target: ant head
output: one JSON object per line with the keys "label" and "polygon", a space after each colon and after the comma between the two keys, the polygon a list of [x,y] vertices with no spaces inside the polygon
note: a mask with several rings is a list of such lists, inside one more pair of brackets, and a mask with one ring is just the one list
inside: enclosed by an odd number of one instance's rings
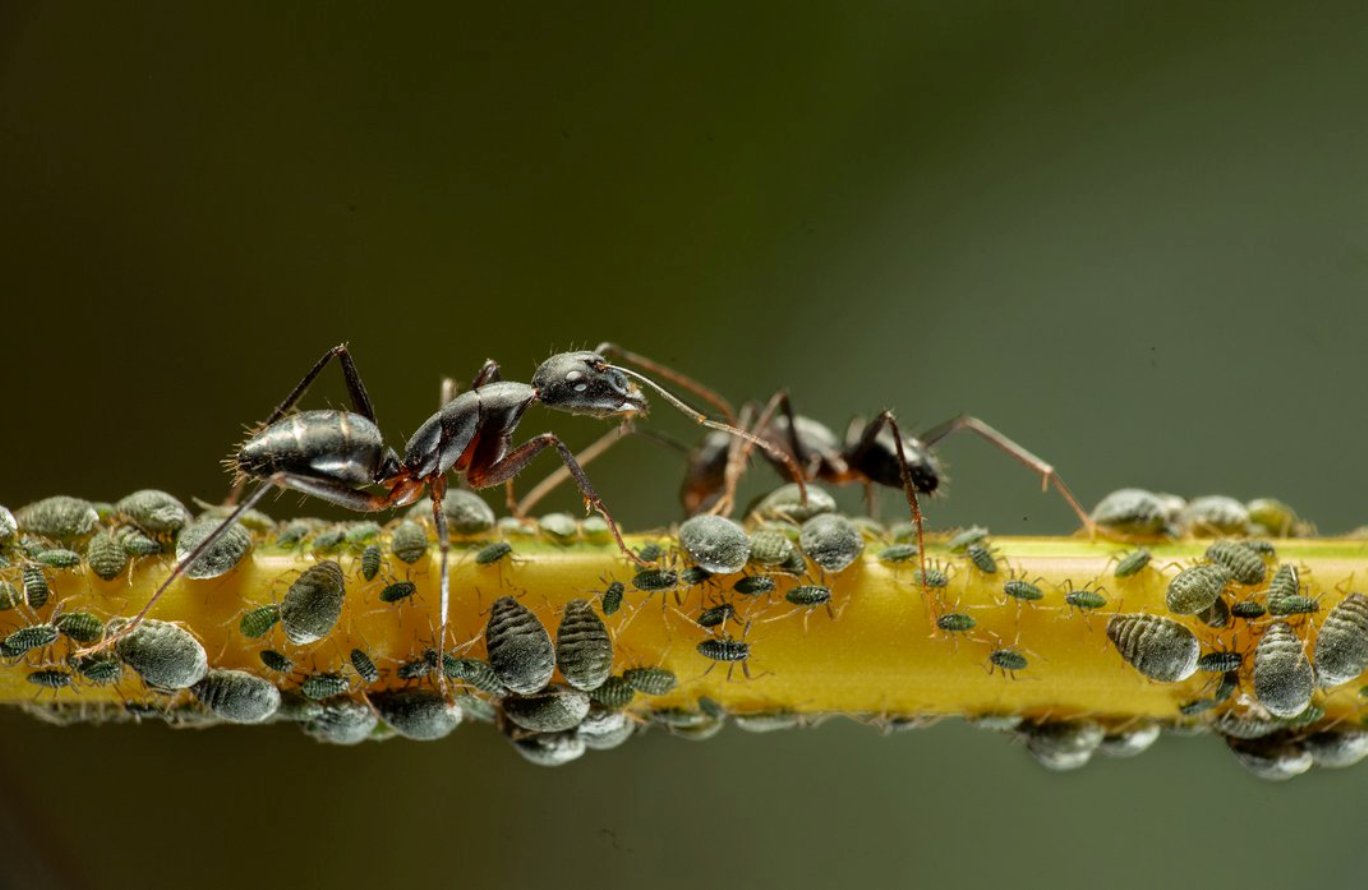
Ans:
{"label": "ant head", "polygon": [[[859,432],[852,427],[852,435],[847,435],[846,456],[850,465],[875,483],[887,487],[900,488],[902,484],[897,447],[892,431],[883,429],[872,442],[860,447]],[[912,482],[919,494],[933,494],[940,485],[940,469],[928,446],[915,437],[904,436],[903,450]]]}
{"label": "ant head", "polygon": [[547,406],[572,413],[603,417],[622,414],[628,415],[644,413],[648,404],[638,389],[621,370],[608,363],[596,352],[582,351],[554,355],[545,361],[532,376],[531,385],[537,390],[540,401]]}

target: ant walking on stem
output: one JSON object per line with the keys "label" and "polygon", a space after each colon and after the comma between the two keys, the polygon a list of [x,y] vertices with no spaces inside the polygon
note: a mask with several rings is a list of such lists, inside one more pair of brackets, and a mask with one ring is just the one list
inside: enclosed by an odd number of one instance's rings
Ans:
{"label": "ant walking on stem", "polygon": [[[236,488],[255,479],[258,487],[177,565],[135,617],[118,632],[85,652],[106,648],[136,628],[175,580],[273,488],[294,490],[353,511],[371,513],[408,505],[430,491],[440,552],[440,641],[444,647],[449,607],[449,542],[446,516],[441,506],[449,472],[461,473],[473,489],[489,488],[511,480],[545,449],[554,448],[577,485],[587,508],[600,512],[622,552],[636,563],[646,564],[625,545],[618,526],[571,451],[555,433],[545,432],[513,447],[511,439],[527,408],[536,403],[564,412],[600,417],[644,415],[649,404],[636,383],[642,383],[702,426],[748,440],[771,453],[773,447],[745,431],[696,411],[646,376],[608,362],[598,350],[554,354],[538,367],[529,383],[505,381],[495,360],[486,361],[467,392],[451,396],[444,386],[442,407],[417,428],[400,456],[383,442],[371,400],[345,343],[327,350],[228,462],[237,475]],[[318,376],[335,358],[341,365],[353,410],[292,411]],[[648,360],[639,360],[644,367],[659,367]],[[771,455],[783,463],[785,455]]]}

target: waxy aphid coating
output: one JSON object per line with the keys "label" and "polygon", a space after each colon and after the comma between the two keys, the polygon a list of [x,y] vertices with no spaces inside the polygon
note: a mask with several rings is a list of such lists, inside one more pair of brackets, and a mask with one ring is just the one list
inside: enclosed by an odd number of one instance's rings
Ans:
{"label": "waxy aphid coating", "polygon": [[538,525],[541,532],[555,543],[567,544],[578,536],[579,528],[574,518],[567,513],[555,512],[539,517]]}
{"label": "waxy aphid coating", "polygon": [[36,624],[14,630],[3,639],[3,654],[7,657],[17,657],[35,649],[50,645],[58,640],[59,632],[56,627],[50,624]]}
{"label": "waxy aphid coating", "polygon": [[609,750],[622,744],[635,732],[635,726],[621,710],[611,710],[595,703],[591,708],[589,713],[580,723],[576,729],[576,734],[588,748],[595,750]]}
{"label": "waxy aphid coating", "polygon": [[16,537],[18,530],[18,523],[13,513],[7,508],[0,506],[0,546],[6,546]]}
{"label": "waxy aphid coating", "polygon": [[309,675],[300,683],[300,691],[305,697],[318,702],[350,691],[350,682],[340,674],[328,672]]}
{"label": "waxy aphid coating", "polygon": [[465,683],[481,691],[501,697],[507,694],[508,690],[488,662],[472,658],[461,658],[448,653],[442,656],[442,669],[445,676],[449,679]]}
{"label": "waxy aphid coating", "polygon": [[637,691],[622,677],[610,676],[605,682],[596,689],[589,692],[589,696],[592,702],[612,710],[620,710],[629,706]]}
{"label": "waxy aphid coating", "polygon": [[881,562],[899,563],[906,562],[916,557],[919,551],[915,544],[895,544],[881,550],[876,556]]}
{"label": "waxy aphid coating", "polygon": [[104,629],[104,622],[92,613],[86,612],[70,612],[59,616],[52,622],[59,632],[75,642],[83,644],[90,644],[98,641],[102,638]]}
{"label": "waxy aphid coating", "polygon": [[114,530],[114,535],[127,554],[131,557],[144,557],[159,554],[164,550],[162,544],[132,525],[121,525]]}
{"label": "waxy aphid coating", "polygon": [[263,665],[273,671],[281,673],[288,673],[294,670],[294,662],[289,658],[276,650],[266,649],[259,652],[259,658]]}
{"label": "waxy aphid coating", "polygon": [[794,543],[780,530],[773,528],[761,528],[752,533],[750,540],[750,560],[762,566],[775,566],[782,565],[792,557],[796,551]]}
{"label": "waxy aphid coating", "polygon": [[648,695],[664,695],[674,690],[678,684],[677,676],[671,671],[662,667],[655,667],[644,666],[626,669],[622,675],[623,680],[635,690]]}
{"label": "waxy aphid coating", "polygon": [[400,735],[411,740],[426,741],[440,739],[451,733],[461,723],[462,713],[459,705],[430,690],[414,688],[395,690],[373,694],[371,700],[383,720]]}
{"label": "waxy aphid coating", "polygon": [[1260,584],[1266,579],[1266,566],[1261,556],[1255,552],[1243,542],[1231,540],[1219,540],[1210,544],[1205,553],[1205,557],[1209,562],[1224,566],[1235,580],[1242,584],[1250,586]]}
{"label": "waxy aphid coating", "polygon": [[1321,685],[1330,688],[1353,680],[1368,668],[1368,597],[1355,591],[1329,611],[1321,624],[1314,648],[1314,661]]}
{"label": "waxy aphid coating", "polygon": [[575,732],[568,731],[557,733],[533,733],[516,738],[512,742],[516,751],[528,761],[537,765],[551,767],[560,766],[578,759],[586,752],[586,741]]}
{"label": "waxy aphid coating", "polygon": [[1227,744],[1241,765],[1257,777],[1271,781],[1284,781],[1306,772],[1314,765],[1313,758],[1299,743],[1281,738],[1246,740],[1227,738]]}
{"label": "waxy aphid coating", "polygon": [[316,536],[311,543],[311,552],[318,554],[327,554],[339,549],[346,539],[346,527],[339,525],[334,525]]}
{"label": "waxy aphid coating", "polygon": [[1294,629],[1284,621],[1275,621],[1267,627],[1255,650],[1253,675],[1255,697],[1264,708],[1275,717],[1290,718],[1302,712],[1310,702],[1315,686],[1315,672]]}
{"label": "waxy aphid coating", "polygon": [[[446,518],[449,534],[455,536],[469,536],[481,534],[493,528],[496,520],[493,510],[476,493],[463,489],[448,489],[443,496],[442,510]],[[432,522],[433,506],[430,498],[423,498],[416,502],[406,515],[408,519],[416,519]]]}
{"label": "waxy aphid coating", "polygon": [[830,513],[836,511],[836,502],[828,492],[814,485],[806,485],[807,503],[803,505],[801,492],[796,483],[789,483],[778,488],[763,497],[750,512],[751,516],[764,520],[783,520],[801,523],[819,514]]}
{"label": "waxy aphid coating", "polygon": [[45,575],[41,566],[30,564],[23,567],[22,577],[25,599],[30,608],[39,609],[46,605],[50,596],[50,588]]}
{"label": "waxy aphid coating", "polygon": [[341,615],[345,594],[345,582],[342,570],[337,562],[329,560],[310,567],[291,584],[280,604],[280,619],[287,638],[296,645],[304,645],[318,641],[331,633]]}
{"label": "waxy aphid coating", "polygon": [[[378,717],[373,709],[366,703],[344,698],[337,698],[324,703],[316,715],[307,717],[305,732],[320,741],[342,745],[353,745],[369,739],[378,722]],[[314,703],[304,700],[309,705],[319,707]]]}
{"label": "waxy aphid coating", "polygon": [[572,729],[589,713],[590,699],[585,692],[568,687],[552,685],[546,689],[528,696],[509,696],[502,701],[506,718],[524,729],[540,732],[557,732]]}
{"label": "waxy aphid coating", "polygon": [[1023,724],[1018,731],[1025,739],[1027,749],[1041,765],[1051,770],[1062,771],[1076,769],[1086,765],[1105,738],[1104,730],[1096,722],[1088,720],[1054,720],[1038,723]]}
{"label": "waxy aphid coating", "polygon": [[487,566],[495,564],[512,553],[512,546],[506,542],[501,541],[491,543],[481,548],[475,555],[476,565]]}
{"label": "waxy aphid coating", "polygon": [[799,542],[804,554],[825,571],[835,573],[842,571],[858,559],[864,548],[864,540],[858,529],[845,517],[827,512],[807,520],[802,526]]}
{"label": "waxy aphid coating", "polygon": [[947,613],[937,618],[936,625],[941,630],[949,632],[966,632],[973,629],[977,624],[976,620],[970,615],[963,613]]}
{"label": "waxy aphid coating", "polygon": [[1368,732],[1360,729],[1347,729],[1317,732],[1302,740],[1303,747],[1311,756],[1317,767],[1337,769],[1352,766],[1368,756]]}
{"label": "waxy aphid coating", "polygon": [[1181,529],[1196,535],[1236,535],[1245,533],[1249,520],[1248,511],[1242,503],[1230,497],[1214,495],[1194,498],[1178,514],[1177,521]]}
{"label": "waxy aphid coating", "polygon": [[380,601],[387,604],[392,604],[400,602],[413,596],[416,592],[416,586],[413,582],[401,581],[386,586],[379,595]]}
{"label": "waxy aphid coating", "polygon": [[423,527],[410,519],[400,523],[395,529],[391,537],[390,545],[391,551],[397,559],[407,564],[412,564],[423,558],[429,546],[427,534]]}
{"label": "waxy aphid coating", "polygon": [[378,681],[380,677],[380,673],[374,662],[367,653],[358,648],[353,648],[349,654],[349,660],[359,677],[367,684],[372,684]]}
{"label": "waxy aphid coating", "polygon": [[996,574],[998,569],[996,558],[987,546],[981,543],[973,543],[966,547],[965,552],[972,564],[981,572],[985,574]]}
{"label": "waxy aphid coating", "polygon": [[38,553],[34,557],[35,561],[49,567],[63,569],[74,568],[80,565],[81,561],[80,555],[74,551],[63,549],[49,549]]}
{"label": "waxy aphid coating", "polygon": [[829,587],[818,585],[801,585],[790,589],[785,596],[786,600],[795,605],[811,608],[829,603],[832,595]]}
{"label": "waxy aphid coating", "polygon": [[86,548],[86,559],[92,571],[100,578],[106,581],[110,581],[122,574],[129,564],[129,555],[122,544],[112,531],[102,530],[91,537]]}
{"label": "waxy aphid coating", "polygon": [[637,590],[645,592],[653,592],[674,589],[678,583],[678,577],[674,571],[653,569],[646,569],[637,573],[632,580],[633,585]]}
{"label": "waxy aphid coating", "polygon": [[1197,639],[1190,629],[1175,621],[1161,616],[1145,614],[1118,614],[1109,620],[1106,630],[1107,635],[1123,658],[1144,675],[1159,682],[1180,682],[1196,672],[1200,649]]}
{"label": "waxy aphid coating", "polygon": [[363,580],[372,581],[377,575],[382,565],[383,555],[380,545],[372,543],[366,546],[362,552],[359,561],[360,570]]}
{"label": "waxy aphid coating", "polygon": [[1097,750],[1104,755],[1113,758],[1127,758],[1139,755],[1151,747],[1161,734],[1161,725],[1155,721],[1149,721],[1116,732],[1109,732],[1102,740]]}
{"label": "waxy aphid coating", "polygon": [[764,575],[751,575],[737,580],[733,586],[733,590],[740,595],[753,596],[765,594],[772,592],[776,589],[776,582],[772,577]]}
{"label": "waxy aphid coating", "polygon": [[[204,677],[208,669],[206,651],[194,634],[177,625],[152,619],[146,619],[129,633],[119,638],[115,644],[115,650],[126,665],[140,675],[148,685],[165,689],[188,688]],[[110,621],[109,631],[116,633],[123,628],[123,620]]]}
{"label": "waxy aphid coating", "polygon": [[[557,664],[568,685],[580,690],[591,690],[601,685],[611,672],[613,657],[612,641],[606,628],[587,600],[575,599],[567,604],[557,631],[555,647]],[[540,727],[525,727],[535,729]]]}
{"label": "waxy aphid coating", "polygon": [[124,516],[152,536],[169,536],[180,532],[191,520],[191,514],[181,501],[168,493],[156,490],[146,489],[132,493],[119,500],[114,506],[115,512]]}
{"label": "waxy aphid coating", "polygon": [[1241,653],[1234,651],[1219,651],[1204,654],[1198,659],[1197,666],[1199,671],[1215,673],[1223,673],[1239,670],[1243,663],[1243,657]]}
{"label": "waxy aphid coating", "polygon": [[696,565],[714,574],[729,574],[741,571],[751,557],[751,542],[743,528],[731,520],[716,515],[699,515],[686,520],[679,528],[679,543]]}
{"label": "waxy aphid coating", "polygon": [[511,691],[524,695],[539,691],[549,683],[555,668],[555,651],[549,634],[534,614],[511,597],[504,596],[494,602],[486,628],[486,643],[489,663],[503,684]]}
{"label": "waxy aphid coating", "polygon": [[[220,538],[185,569],[184,576],[193,579],[208,579],[218,577],[230,571],[248,554],[252,547],[252,538],[249,532],[239,524],[234,524]],[[216,531],[220,524],[221,519],[201,517],[185,528],[176,539],[176,554],[178,561],[185,561],[194,549]]]}
{"label": "waxy aphid coating", "polygon": [[192,687],[193,694],[218,717],[231,722],[248,724],[262,722],[274,715],[281,703],[280,691],[271,682],[243,671],[214,669],[208,672],[204,678]]}
{"label": "waxy aphid coating", "polygon": [[1091,518],[1098,526],[1124,534],[1152,535],[1161,533],[1176,515],[1172,504],[1164,497],[1145,490],[1131,488],[1114,491],[1102,499],[1091,512]]}
{"label": "waxy aphid coating", "polygon": [[1218,564],[1191,566],[1182,570],[1171,580],[1166,593],[1166,602],[1170,611],[1179,614],[1196,614],[1210,607],[1220,597],[1231,578],[1229,570]]}
{"label": "waxy aphid coating", "polygon": [[239,621],[239,631],[246,637],[250,639],[258,638],[269,632],[280,621],[280,607],[276,604],[268,604],[245,611]]}
{"label": "waxy aphid coating", "polygon": [[954,553],[964,552],[972,545],[981,543],[987,539],[990,531],[985,527],[973,526],[957,533],[947,541],[947,548]]}
{"label": "waxy aphid coating", "polygon": [[1141,548],[1124,555],[1118,562],[1114,571],[1114,578],[1125,578],[1135,576],[1150,564],[1153,554],[1147,549]]}
{"label": "waxy aphid coating", "polygon": [[1044,595],[1039,586],[1023,579],[1012,578],[1003,583],[1003,592],[1009,597],[1022,601],[1039,601]]}
{"label": "waxy aphid coating", "polygon": [[52,689],[59,689],[69,687],[73,681],[70,672],[60,668],[42,668],[30,672],[26,677],[29,682],[42,687]]}
{"label": "waxy aphid coating", "polygon": [[83,537],[95,530],[99,520],[97,512],[90,502],[69,496],[54,496],[30,504],[20,509],[15,516],[19,530],[33,535],[65,542]]}
{"label": "waxy aphid coating", "polygon": [[600,600],[602,612],[606,616],[610,616],[616,613],[621,607],[625,591],[625,585],[618,581],[612,581],[602,593]]}

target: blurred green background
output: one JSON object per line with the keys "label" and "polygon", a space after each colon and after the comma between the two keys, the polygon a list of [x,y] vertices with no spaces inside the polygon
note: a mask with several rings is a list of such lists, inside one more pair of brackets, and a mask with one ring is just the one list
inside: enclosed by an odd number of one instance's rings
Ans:
{"label": "blurred green background", "polygon": [[[842,428],[848,415],[893,406],[914,427],[970,410],[1054,461],[1085,503],[1128,483],[1193,494],[1282,495],[1330,532],[1363,523],[1364,351],[1368,274],[1368,5],[1321,3],[484,4],[8,3],[0,5],[0,278],[4,397],[0,501],[13,506],[58,491],[106,499],[147,484],[216,500],[227,486],[217,462],[329,344],[350,339],[388,435],[397,445],[435,408],[441,374],[467,379],[488,355],[522,380],[548,352],[613,338],[708,380],[738,401],[789,386],[802,410]],[[904,885],[1289,887],[1365,880],[1360,834],[1368,767],[1270,786],[1245,775],[1216,740],[1166,738],[1140,760],[1099,762],[1078,774],[1048,775],[1005,739],[949,724],[889,739],[847,723],[764,737],[730,731],[704,745],[655,734],[550,772],[524,763],[484,726],[439,742],[328,749],[287,728],[174,732],[156,726],[54,729],[8,713],[0,718],[0,872],[6,886],[568,886],[625,887]],[[983,522],[999,533],[1067,532],[1072,516],[1028,474],[977,440],[948,440],[952,496],[929,505],[936,526]],[[593,470],[609,505],[635,527],[671,521],[680,464],[668,451],[631,441]],[[582,445],[603,427],[534,408],[521,432],[555,430]],[[662,409],[651,421],[679,437],[694,433]],[[313,398],[341,400],[335,380]]]}

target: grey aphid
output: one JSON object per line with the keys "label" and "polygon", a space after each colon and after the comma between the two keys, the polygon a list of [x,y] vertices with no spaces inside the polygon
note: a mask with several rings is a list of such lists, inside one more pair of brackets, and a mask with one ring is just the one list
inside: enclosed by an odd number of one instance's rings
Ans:
{"label": "grey aphid", "polygon": [[1175,621],[1161,616],[1146,614],[1118,614],[1109,620],[1106,630],[1108,637],[1125,660],[1147,677],[1162,682],[1180,682],[1195,673],[1200,652],[1198,641],[1192,631]]}
{"label": "grey aphid", "polygon": [[159,554],[164,549],[161,543],[149,536],[133,525],[121,525],[114,529],[114,535],[127,554],[131,557],[144,557]]}
{"label": "grey aphid", "polygon": [[1040,764],[1051,770],[1062,771],[1077,769],[1087,764],[1104,739],[1105,734],[1101,725],[1089,720],[1058,720],[1024,724],[1018,730],[1025,740],[1027,749]]}
{"label": "grey aphid", "polygon": [[1337,769],[1354,765],[1368,756],[1368,732],[1360,729],[1347,729],[1343,730],[1332,730],[1314,733],[1303,740],[1303,747],[1311,756],[1317,767]]}
{"label": "grey aphid", "polygon": [[311,543],[311,550],[315,553],[329,553],[338,549],[344,542],[346,535],[346,530],[344,526],[336,525],[316,536]]}
{"label": "grey aphid", "polygon": [[484,723],[493,723],[497,720],[498,712],[497,707],[492,703],[481,697],[465,692],[459,692],[454,695],[454,700],[462,709],[463,720],[471,720]]}
{"label": "grey aphid", "polygon": [[104,622],[92,613],[79,611],[62,614],[54,620],[53,624],[63,635],[78,643],[85,644],[92,644],[103,638]]}
{"label": "grey aphid", "polygon": [[855,526],[845,517],[834,514],[822,514],[807,520],[802,527],[799,543],[805,556],[828,572],[840,572],[858,559],[864,548],[864,540]]}
{"label": "grey aphid", "polygon": [[[140,675],[149,686],[166,689],[180,689],[192,686],[204,677],[208,670],[207,655],[200,641],[187,630],[177,625],[154,619],[144,619],[134,630],[119,638],[115,644],[115,651],[126,665]],[[124,624],[122,620],[110,621],[109,630],[117,634]]]}
{"label": "grey aphid", "polygon": [[524,695],[539,691],[549,683],[555,668],[555,652],[550,636],[535,614],[508,595],[494,601],[486,629],[486,643],[489,663],[505,686],[513,692]]}
{"label": "grey aphid", "polygon": [[604,518],[596,513],[582,519],[579,524],[581,533],[586,540],[592,543],[606,543],[610,541],[612,536],[611,529]]}
{"label": "grey aphid", "polygon": [[764,711],[733,715],[733,721],[737,728],[747,732],[759,734],[796,728],[804,726],[802,716],[796,712],[776,710],[777,711]]}
{"label": "grey aphid", "polygon": [[750,537],[750,560],[760,565],[769,566],[782,565],[793,556],[795,549],[793,541],[781,531],[772,527],[757,529]]}
{"label": "grey aphid", "polygon": [[1313,757],[1299,743],[1279,738],[1246,740],[1227,738],[1227,744],[1241,765],[1257,777],[1271,781],[1284,781],[1304,773],[1314,765]]}
{"label": "grey aphid", "polygon": [[29,564],[24,566],[22,573],[22,582],[24,590],[25,599],[29,607],[39,609],[46,605],[50,596],[50,588],[41,565]]}
{"label": "grey aphid", "polygon": [[191,688],[195,696],[220,718],[234,723],[257,723],[269,719],[279,708],[281,699],[279,690],[267,680],[239,670],[216,670],[208,671],[206,676]]}
{"label": "grey aphid", "polygon": [[349,655],[349,660],[359,677],[367,684],[374,684],[380,679],[380,673],[374,662],[366,652],[358,648],[353,648]]}
{"label": "grey aphid", "polygon": [[591,690],[601,685],[611,672],[613,657],[612,639],[588,600],[576,599],[567,604],[556,634],[555,650],[557,663],[567,682],[576,689]]}
{"label": "grey aphid", "polygon": [[877,557],[881,562],[898,563],[905,563],[918,555],[919,551],[915,544],[903,543],[901,544],[894,544],[879,551]]}
{"label": "grey aphid", "polygon": [[350,690],[350,682],[338,673],[326,672],[308,675],[301,683],[299,689],[306,698],[316,701],[322,701],[345,693]]}
{"label": "grey aphid", "polygon": [[1150,564],[1152,557],[1151,552],[1145,548],[1140,548],[1124,555],[1118,562],[1114,571],[1114,578],[1128,578],[1136,575]]}
{"label": "grey aphid", "polygon": [[731,574],[741,571],[751,557],[751,542],[743,528],[735,522],[720,516],[710,515],[701,515],[690,518],[681,525],[679,531],[679,542],[696,565],[714,574]]}
{"label": "grey aphid", "polygon": [[737,580],[733,586],[733,590],[742,595],[749,596],[756,596],[773,592],[776,587],[776,582],[772,577],[765,575],[748,575]]}
{"label": "grey aphid", "polygon": [[[232,570],[252,549],[252,538],[249,532],[239,524],[234,524],[210,547],[184,570],[185,576],[192,579],[208,579],[220,576]],[[201,517],[185,528],[179,535],[176,542],[176,553],[178,561],[184,561],[197,546],[211,535],[221,524],[220,519]]]}
{"label": "grey aphid", "polygon": [[621,711],[609,710],[596,705],[591,708],[590,713],[576,729],[576,736],[591,750],[609,750],[617,747],[626,742],[635,733],[636,725]]}
{"label": "grey aphid", "polygon": [[101,686],[110,685],[118,681],[122,675],[122,664],[115,655],[102,653],[98,654],[78,657],[74,656],[68,657],[68,663],[84,678],[93,684]]}
{"label": "grey aphid", "polygon": [[677,676],[670,670],[660,667],[634,667],[624,671],[621,678],[635,690],[650,695],[664,695],[674,690],[678,684]]}
{"label": "grey aphid", "polygon": [[310,644],[324,638],[332,631],[341,615],[345,594],[345,582],[342,570],[337,562],[328,560],[310,567],[291,584],[280,604],[280,619],[287,638],[296,645]]}
{"label": "grey aphid", "polygon": [[390,543],[391,551],[397,559],[407,564],[414,564],[423,557],[427,551],[428,545],[427,533],[421,525],[409,519],[400,523],[393,532]]}
{"label": "grey aphid", "polygon": [[996,574],[998,570],[996,558],[988,547],[981,543],[973,543],[967,546],[965,552],[972,564],[981,572],[985,574]]}
{"label": "grey aphid", "polygon": [[359,559],[360,572],[364,580],[371,581],[376,577],[382,565],[383,555],[380,545],[372,543],[366,546],[362,552]]}
{"label": "grey aphid", "polygon": [[497,697],[504,697],[509,692],[488,662],[473,658],[460,658],[446,652],[442,657],[442,671],[447,678],[468,684],[476,689]]}
{"label": "grey aphid", "polygon": [[1196,614],[1210,608],[1221,595],[1231,578],[1229,570],[1220,564],[1207,564],[1189,567],[1182,570],[1170,581],[1166,594],[1166,602],[1170,611],[1180,614]]}
{"label": "grey aphid", "polygon": [[87,535],[94,531],[98,523],[98,514],[91,503],[82,499],[66,496],[54,496],[30,504],[20,509],[15,516],[19,530],[42,537],[67,542]]}
{"label": "grey aphid", "polygon": [[[480,534],[494,527],[496,519],[492,509],[477,495],[470,491],[452,488],[447,490],[443,497],[442,509],[447,521],[449,535],[470,536]],[[415,503],[407,514],[407,518],[431,522],[433,515],[431,498],[423,498]]]}
{"label": "grey aphid", "polygon": [[947,543],[947,548],[953,553],[960,553],[966,551],[969,546],[981,543],[987,539],[989,531],[986,527],[972,526],[955,534]]}
{"label": "grey aphid", "polygon": [[35,561],[49,567],[63,569],[74,568],[80,565],[81,559],[79,554],[70,550],[58,548],[42,551],[34,556]]}
{"label": "grey aphid", "polygon": [[557,732],[572,729],[589,713],[590,700],[587,694],[571,687],[554,685],[527,696],[509,696],[503,700],[504,713],[512,722],[525,729],[538,732]]}
{"label": "grey aphid", "polygon": [[761,498],[748,513],[755,518],[767,520],[783,520],[801,523],[817,515],[835,511],[836,505],[834,498],[826,491],[813,485],[807,485],[807,504],[802,503],[799,487],[794,482],[780,487]]}
{"label": "grey aphid", "polygon": [[604,615],[610,616],[616,613],[621,607],[626,586],[620,581],[611,581],[601,595],[601,607]]}
{"label": "grey aphid", "polygon": [[594,690],[590,691],[589,695],[592,702],[611,710],[621,710],[627,707],[635,696],[636,691],[624,678],[617,676],[611,676],[600,686]]}
{"label": "grey aphid", "polygon": [[1137,756],[1150,748],[1162,733],[1160,723],[1153,721],[1147,721],[1126,729],[1106,734],[1098,747],[1098,751],[1107,757],[1122,758]]}
{"label": "grey aphid", "polygon": [[1246,531],[1249,521],[1249,514],[1244,504],[1232,498],[1218,495],[1195,497],[1178,514],[1177,521],[1180,528],[1188,533],[1200,536],[1242,534]]}
{"label": "grey aphid", "polygon": [[1262,557],[1243,542],[1225,539],[1213,542],[1205,552],[1205,557],[1209,562],[1222,565],[1227,568],[1235,580],[1242,584],[1251,586],[1261,584],[1266,578],[1266,566]]}
{"label": "grey aphid", "polygon": [[484,546],[475,554],[475,561],[477,565],[484,566],[494,565],[512,553],[513,547],[505,541],[497,541]]}
{"label": "grey aphid", "polygon": [[61,668],[48,667],[31,671],[27,676],[27,680],[35,685],[55,690],[69,687],[72,682],[71,672]]}
{"label": "grey aphid", "polygon": [[1328,688],[1348,682],[1359,676],[1368,666],[1368,597],[1354,591],[1327,613],[1319,630],[1314,649],[1314,661],[1321,685]]}
{"label": "grey aphid", "polygon": [[1091,513],[1091,519],[1098,525],[1113,531],[1125,534],[1152,535],[1162,533],[1175,516],[1172,504],[1159,495],[1142,489],[1128,488],[1111,492],[1099,502]]}
{"label": "grey aphid", "polygon": [[110,581],[122,574],[129,564],[129,556],[123,545],[112,531],[102,530],[91,537],[86,548],[86,559],[92,571],[100,578],[106,581]]}
{"label": "grey aphid", "polygon": [[322,704],[308,703],[321,709],[316,715],[306,719],[305,732],[319,741],[342,745],[355,745],[368,739],[378,723],[378,716],[369,705],[348,698],[337,698]]}
{"label": "grey aphid", "polygon": [[1291,625],[1283,621],[1275,621],[1266,628],[1255,650],[1253,674],[1255,698],[1274,717],[1291,718],[1302,712],[1310,702],[1315,686],[1315,673],[1306,655],[1302,642]]}
{"label": "grey aphid", "polygon": [[6,546],[16,537],[18,530],[18,523],[13,513],[7,508],[0,506],[0,546]]}
{"label": "grey aphid", "polygon": [[371,700],[382,718],[402,736],[409,739],[423,741],[439,739],[451,733],[461,723],[462,713],[459,705],[435,692],[418,688],[389,691],[372,695]]}
{"label": "grey aphid", "polygon": [[579,758],[586,752],[586,742],[574,732],[567,731],[558,733],[533,733],[513,739],[513,746],[526,760],[537,765],[551,767],[563,765]]}
{"label": "grey aphid", "polygon": [[167,536],[179,533],[191,520],[191,513],[180,500],[165,492],[149,489],[145,489],[130,494],[119,500],[114,506],[116,512],[126,517],[146,532],[154,536]]}
{"label": "grey aphid", "polygon": [[539,518],[538,523],[541,532],[555,542],[560,543],[568,543],[578,536],[578,525],[573,517],[566,513],[557,512],[548,514]]}
{"label": "grey aphid", "polygon": [[55,626],[50,624],[35,624],[12,631],[3,639],[2,653],[5,657],[16,658],[32,650],[50,645],[58,640],[59,632]]}
{"label": "grey aphid", "polygon": [[372,520],[349,523],[345,528],[345,541],[354,548],[362,548],[379,536],[382,530],[380,525]]}
{"label": "grey aphid", "polygon": [[1238,712],[1234,710],[1227,710],[1218,715],[1212,722],[1212,729],[1227,738],[1250,739],[1262,738],[1281,731],[1285,728],[1285,723],[1280,720],[1269,719],[1255,714]]}

